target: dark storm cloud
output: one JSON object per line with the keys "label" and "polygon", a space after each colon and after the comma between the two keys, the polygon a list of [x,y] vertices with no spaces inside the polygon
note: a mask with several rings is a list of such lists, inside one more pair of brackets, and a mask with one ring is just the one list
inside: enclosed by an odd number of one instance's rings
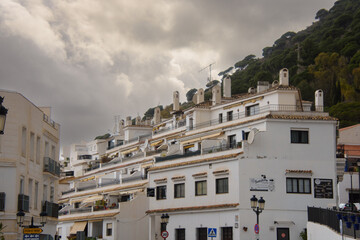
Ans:
{"label": "dark storm cloud", "polygon": [[186,91],[192,88],[204,87],[209,71],[198,71],[212,62],[216,62],[212,71],[213,76],[250,54],[261,55],[262,48],[270,45],[285,32],[300,30],[311,24],[317,11],[322,8],[330,8],[335,0],[269,0],[199,0],[195,1],[185,0],[132,1],[124,0],[109,1],[87,0],[63,1],[49,0],[18,1],[14,0],[0,0],[0,88],[18,91],[39,106],[52,106],[53,119],[61,124],[62,145],[91,139],[113,128],[113,117],[118,114],[122,117],[141,115],[149,108],[159,104],[170,104],[172,97],[172,91],[178,90],[181,94],[181,100],[184,101]]}

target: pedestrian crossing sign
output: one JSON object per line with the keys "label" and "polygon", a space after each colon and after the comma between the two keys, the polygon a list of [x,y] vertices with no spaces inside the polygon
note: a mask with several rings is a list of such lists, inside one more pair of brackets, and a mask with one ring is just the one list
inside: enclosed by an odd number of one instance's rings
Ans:
{"label": "pedestrian crossing sign", "polygon": [[217,235],[217,229],[215,228],[208,228],[208,237],[216,237]]}

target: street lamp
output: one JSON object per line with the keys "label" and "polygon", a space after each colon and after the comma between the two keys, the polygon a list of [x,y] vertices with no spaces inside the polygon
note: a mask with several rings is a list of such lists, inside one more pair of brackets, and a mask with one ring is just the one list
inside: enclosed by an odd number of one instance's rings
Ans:
{"label": "street lamp", "polygon": [[[259,225],[259,218],[260,212],[261,214],[265,207],[265,199],[264,201],[263,197],[260,197],[259,201],[254,194],[253,197],[250,199],[251,207],[256,214],[257,216],[257,225]],[[257,239],[259,240],[259,236],[257,233]]]}
{"label": "street lamp", "polygon": [[1,135],[4,134],[4,130],[5,126],[6,117],[8,110],[9,109],[7,109],[3,106],[2,105],[4,99],[5,98],[0,96],[0,133]]}
{"label": "street lamp", "polygon": [[17,216],[17,223],[20,227],[29,228],[37,228],[42,227],[46,224],[47,220],[47,213],[45,212],[41,212],[40,215],[40,224],[42,225],[34,225],[34,220],[32,215],[31,222],[31,224],[29,225],[23,225],[25,216],[25,214],[23,210],[21,210],[16,214]]}
{"label": "street lamp", "polygon": [[[165,214],[162,214],[161,217],[161,233],[165,231],[166,231],[166,227],[169,221],[169,216],[166,212]],[[164,239],[166,239],[165,237]]]}

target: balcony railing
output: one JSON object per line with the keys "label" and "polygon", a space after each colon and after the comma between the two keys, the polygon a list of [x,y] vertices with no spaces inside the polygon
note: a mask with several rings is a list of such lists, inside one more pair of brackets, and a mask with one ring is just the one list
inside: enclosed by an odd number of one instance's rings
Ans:
{"label": "balcony railing", "polygon": [[44,157],[44,172],[48,172],[59,177],[60,175],[60,163],[56,162],[56,161],[48,157]]}
{"label": "balcony railing", "polygon": [[211,147],[202,149],[202,154],[206,154],[210,153],[219,152],[231,149],[240,148],[241,148],[241,142],[235,143],[237,142],[233,142],[229,144],[223,144],[216,146]]}
{"label": "balcony railing", "polygon": [[[308,207],[308,221],[321,224],[326,226],[330,228],[336,232],[340,234],[340,219],[342,219],[342,224],[343,234],[348,236],[352,236],[356,237],[356,232],[359,232],[360,213],[340,211],[337,211],[329,209],[325,209],[314,207]],[[360,236],[360,233],[357,234]]]}
{"label": "balcony railing", "polygon": [[176,159],[189,157],[199,155],[201,154],[201,151],[199,150],[194,152],[189,152],[182,154],[176,154],[163,157],[155,157],[155,162],[161,162],[170,160],[174,160]]}
{"label": "balcony railing", "polygon": [[51,217],[58,218],[59,205],[55,203],[46,201],[44,202],[43,203],[43,212],[46,212],[48,217]]}
{"label": "balcony railing", "polygon": [[59,216],[75,214],[92,212],[103,211],[111,210],[120,208],[119,207],[119,203],[115,203],[110,206],[99,205],[91,206],[80,208],[75,208],[68,210],[60,210],[59,212]]}

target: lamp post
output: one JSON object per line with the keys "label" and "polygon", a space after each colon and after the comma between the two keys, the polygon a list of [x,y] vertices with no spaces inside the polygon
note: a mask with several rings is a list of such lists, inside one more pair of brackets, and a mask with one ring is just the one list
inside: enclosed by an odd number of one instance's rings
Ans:
{"label": "lamp post", "polygon": [[31,224],[29,225],[23,225],[25,216],[25,212],[22,210],[21,210],[16,214],[17,216],[17,223],[20,227],[27,228],[37,228],[44,227],[47,221],[47,213],[45,212],[41,212],[40,215],[40,224],[42,225],[34,225],[34,220],[32,215],[31,222]]}
{"label": "lamp post", "polygon": [[5,98],[0,96],[0,134],[3,135],[4,133],[5,124],[7,112],[8,112],[8,108],[7,110],[2,104],[4,99]]}
{"label": "lamp post", "polygon": [[[163,232],[166,232],[166,227],[169,221],[169,216],[166,212],[165,214],[162,214],[161,217],[161,233],[163,236]],[[163,239],[166,239],[166,237],[163,237]]]}
{"label": "lamp post", "polygon": [[[250,199],[251,207],[256,214],[257,216],[257,224],[259,227],[259,218],[260,212],[261,214],[264,209],[265,205],[265,199],[264,201],[263,197],[260,197],[259,201],[254,194],[253,197]],[[257,240],[259,240],[259,235],[257,232]]]}

